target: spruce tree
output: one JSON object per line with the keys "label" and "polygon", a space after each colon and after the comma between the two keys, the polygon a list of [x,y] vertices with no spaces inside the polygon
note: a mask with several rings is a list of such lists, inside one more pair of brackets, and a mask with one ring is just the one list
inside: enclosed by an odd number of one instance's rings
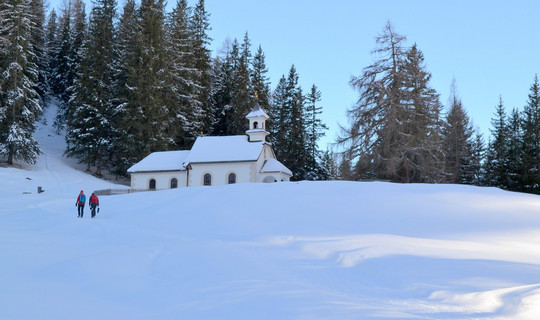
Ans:
{"label": "spruce tree", "polygon": [[474,169],[470,166],[474,165],[473,158],[473,134],[474,132],[468,116],[456,91],[455,82],[455,78],[451,84],[450,100],[450,107],[443,126],[443,148],[445,155],[445,167],[446,181],[451,183],[472,184],[474,180]]}
{"label": "spruce tree", "polygon": [[71,2],[68,2],[68,7],[62,10],[62,15],[59,19],[57,44],[59,47],[56,52],[56,56],[54,58],[54,70],[52,70],[51,80],[50,78],[52,93],[60,98],[62,103],[66,104],[68,101],[67,89],[68,85],[67,79],[73,65],[70,59],[72,50],[71,25]]}
{"label": "spruce tree", "polygon": [[58,31],[57,20],[57,16],[54,8],[50,13],[48,19],[46,30],[45,43],[46,73],[47,85],[46,90],[46,94],[48,95],[52,94],[52,82],[54,71],[56,68],[56,58],[58,54],[58,48],[59,48],[57,35]]}
{"label": "spruce tree", "polygon": [[0,154],[6,155],[8,164],[13,165],[15,160],[21,160],[28,163],[34,163],[41,151],[37,142],[33,137],[36,118],[42,113],[42,107],[39,95],[35,88],[40,75],[32,42],[33,34],[37,31],[32,13],[30,0],[11,0],[0,3],[0,40],[2,44],[0,48],[0,67],[3,71],[0,75]]}
{"label": "spruce tree", "polygon": [[211,30],[209,20],[210,15],[205,8],[205,0],[199,0],[193,10],[193,14],[191,18],[191,27],[193,38],[193,45],[194,67],[199,71],[199,78],[196,82],[201,86],[197,93],[198,101],[201,105],[204,112],[203,122],[204,128],[210,129],[215,120],[213,118],[214,112],[210,98],[211,96],[211,82],[212,84],[211,74],[212,68],[210,51],[208,48],[212,39],[208,36],[208,31]]}
{"label": "spruce tree", "polygon": [[233,60],[233,83],[234,85],[232,95],[232,120],[230,124],[230,134],[236,135],[243,134],[246,130],[246,121],[245,117],[250,111],[254,104],[253,88],[251,82],[251,64],[250,41],[246,32],[242,45],[239,48],[238,57],[236,61]]}
{"label": "spruce tree", "polygon": [[135,122],[130,125],[130,119],[135,119],[135,115],[137,108],[135,105],[136,99],[134,95],[137,90],[137,78],[139,58],[139,53],[141,46],[141,30],[138,15],[138,9],[134,0],[127,0],[123,8],[123,12],[117,27],[117,39],[116,43],[117,53],[117,60],[115,64],[116,74],[115,72],[114,92],[115,98],[113,102],[118,136],[112,141],[114,150],[113,171],[119,175],[125,175],[128,168],[140,157],[134,150],[137,146],[133,145],[129,142],[135,139],[134,135],[133,126],[139,125]]}
{"label": "spruce tree", "polygon": [[290,70],[287,78],[282,77],[274,93],[273,110],[272,115],[276,117],[274,122],[272,139],[275,144],[277,152],[276,154],[282,163],[294,172],[293,180],[303,180],[308,178],[309,168],[307,164],[310,156],[306,144],[305,113],[305,103],[301,88],[298,83],[298,75],[293,64]]}
{"label": "spruce tree", "polygon": [[522,161],[523,165],[523,174],[522,178],[523,190],[527,192],[540,193],[540,87],[537,75],[535,75],[534,81],[530,88],[527,103],[524,108],[523,113],[522,128],[523,126],[523,157]]}
{"label": "spruce tree", "polygon": [[103,168],[107,166],[107,160],[111,152],[111,143],[115,135],[116,126],[113,120],[114,107],[113,102],[113,94],[115,50],[114,41],[114,27],[113,22],[116,12],[116,0],[100,0],[95,3],[90,16],[88,35],[80,51],[81,60],[73,87],[68,120],[68,131],[66,136],[67,146],[66,154],[79,159],[88,165],[87,170],[92,165],[96,165],[96,175],[100,176]]}
{"label": "spruce tree", "polygon": [[306,142],[306,151],[309,156],[307,159],[307,167],[308,175],[306,178],[309,180],[326,180],[329,178],[328,173],[319,163],[319,159],[321,158],[320,151],[318,147],[318,140],[325,135],[325,131],[327,128],[320,118],[320,114],[322,113],[322,107],[317,104],[321,99],[321,93],[314,84],[305,98],[306,103],[305,108],[305,120]]}
{"label": "spruce tree", "polygon": [[514,108],[509,116],[507,123],[508,132],[507,145],[507,154],[506,156],[508,165],[507,172],[508,177],[507,186],[506,186],[508,190],[517,191],[522,191],[523,163],[523,147],[521,117],[520,112]]}
{"label": "spruce tree", "polygon": [[195,139],[203,129],[203,124],[204,110],[197,94],[202,88],[198,81],[200,78],[200,72],[194,66],[193,43],[193,38],[190,23],[190,9],[187,4],[187,0],[178,0],[176,6],[168,17],[166,38],[167,40],[167,83],[166,90],[171,92],[166,94],[166,103],[170,112],[170,117],[175,120],[171,124],[171,134],[174,138],[176,148],[184,149],[191,147]]}
{"label": "spruce tree", "polygon": [[263,51],[261,46],[259,46],[257,51],[253,57],[252,62],[252,71],[251,80],[255,97],[260,106],[265,110],[270,110],[270,95],[271,91],[270,86],[270,81],[267,75],[268,71],[265,60],[265,55]]}
{"label": "spruce tree", "polygon": [[234,66],[236,65],[238,57],[238,45],[236,40],[230,47],[228,42],[227,44],[225,56],[218,56],[214,59],[213,68],[212,89],[213,113],[212,134],[217,136],[230,135],[231,126],[233,114],[232,99],[235,86],[234,79]]}
{"label": "spruce tree", "polygon": [[431,74],[425,69],[423,53],[414,44],[407,54],[402,68],[403,74],[403,108],[405,112],[401,121],[405,120],[405,124],[400,129],[402,137],[402,146],[395,146],[402,151],[393,156],[401,159],[402,182],[440,182],[443,176],[444,156],[439,148],[442,140],[440,114],[442,106],[439,101],[439,95],[430,85]]}
{"label": "spruce tree", "polygon": [[485,167],[486,185],[493,186],[507,189],[508,183],[508,134],[508,128],[506,114],[502,98],[500,97],[496,110],[495,117],[490,120],[493,127],[491,131],[493,138],[489,143]]}
{"label": "spruce tree", "polygon": [[45,99],[48,84],[47,81],[47,58],[45,33],[44,29],[45,25],[45,8],[44,0],[32,0],[30,4],[34,27],[34,32],[32,32],[32,38],[31,40],[35,56],[35,62],[38,69],[38,76],[35,89],[40,96],[41,100]]}
{"label": "spruce tree", "polygon": [[132,29],[136,38],[129,37],[123,45],[125,51],[124,58],[129,63],[123,66],[125,73],[123,82],[127,91],[122,96],[123,102],[116,107],[121,115],[118,125],[119,132],[122,136],[121,149],[121,162],[128,166],[138,161],[152,152],[157,151],[167,150],[174,145],[174,138],[171,134],[171,121],[165,100],[166,72],[166,52],[164,28],[165,21],[163,0],[142,0],[137,12],[137,25]]}

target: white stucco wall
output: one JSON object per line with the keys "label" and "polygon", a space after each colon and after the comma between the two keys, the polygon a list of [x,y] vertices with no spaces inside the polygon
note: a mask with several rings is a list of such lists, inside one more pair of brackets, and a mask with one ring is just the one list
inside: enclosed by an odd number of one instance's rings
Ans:
{"label": "white stucco wall", "polygon": [[208,173],[212,176],[211,185],[216,186],[228,184],[228,178],[231,173],[236,174],[236,183],[242,183],[257,182],[254,173],[256,169],[255,162],[241,162],[237,163],[213,163],[191,164],[191,170],[189,170],[189,186],[204,186],[204,175]]}
{"label": "white stucco wall", "polygon": [[170,189],[172,179],[175,178],[178,180],[178,188],[186,187],[186,171],[172,171],[167,172],[143,172],[131,173],[131,189],[136,190],[149,190],[149,183],[151,179],[156,179],[156,190]]}
{"label": "white stucco wall", "polygon": [[[211,174],[211,185],[216,186],[229,184],[229,175],[233,172],[236,176],[236,183],[255,183],[279,181],[289,181],[289,176],[280,172],[260,173],[267,159],[275,159],[275,155],[270,145],[264,145],[260,155],[256,161],[242,162],[202,163],[191,163],[188,171],[141,172],[131,173],[131,188],[134,190],[149,190],[149,181],[153,178],[156,182],[156,190],[170,189],[171,179],[176,178],[178,181],[178,187],[193,186],[204,186],[204,174]],[[187,179],[189,179],[189,183],[187,185]],[[267,177],[271,177],[266,180]]]}

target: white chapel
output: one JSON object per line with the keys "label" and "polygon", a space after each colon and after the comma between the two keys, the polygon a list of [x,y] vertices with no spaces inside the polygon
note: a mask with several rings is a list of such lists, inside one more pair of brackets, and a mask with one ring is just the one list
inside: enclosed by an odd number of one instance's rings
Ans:
{"label": "white chapel", "polygon": [[131,189],[135,191],[150,190],[159,190],[183,187],[200,186],[214,186],[238,183],[274,182],[289,181],[293,173],[277,160],[270,143],[266,142],[266,137],[269,133],[265,129],[265,122],[269,117],[259,104],[255,104],[254,108],[246,117],[249,121],[249,128],[245,135],[225,136],[202,136],[197,138],[191,150],[155,152],[149,155],[128,169],[131,179]]}

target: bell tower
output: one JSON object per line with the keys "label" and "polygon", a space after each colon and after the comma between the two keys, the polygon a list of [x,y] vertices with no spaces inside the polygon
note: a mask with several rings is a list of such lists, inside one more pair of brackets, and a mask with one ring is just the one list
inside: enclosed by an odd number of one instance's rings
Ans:
{"label": "bell tower", "polygon": [[256,102],[254,107],[250,113],[246,117],[249,121],[249,129],[245,132],[249,137],[249,141],[252,142],[265,141],[265,137],[270,133],[266,131],[266,126],[265,121],[270,118],[266,113],[260,106],[257,102]]}

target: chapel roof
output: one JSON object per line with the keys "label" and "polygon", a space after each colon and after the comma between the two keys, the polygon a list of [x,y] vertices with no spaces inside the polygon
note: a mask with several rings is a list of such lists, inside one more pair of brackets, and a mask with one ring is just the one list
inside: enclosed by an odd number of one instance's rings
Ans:
{"label": "chapel roof", "polygon": [[280,162],[273,158],[271,158],[267,160],[266,161],[261,169],[261,173],[274,173],[278,172],[279,173],[283,173],[287,174],[291,176],[293,175],[291,171]]}
{"label": "chapel roof", "polygon": [[149,155],[143,159],[139,162],[130,167],[127,172],[131,173],[136,172],[161,171],[181,171],[186,169],[183,164],[186,158],[190,152],[189,150],[182,150],[180,151],[168,151],[154,152]]}
{"label": "chapel roof", "polygon": [[259,103],[256,102],[254,107],[250,113],[246,116],[246,118],[259,117],[263,117],[267,119],[269,118],[268,114],[260,107]]}
{"label": "chapel roof", "polygon": [[264,141],[252,142],[248,141],[248,136],[244,135],[238,135],[234,136],[212,136],[198,137],[193,146],[189,154],[184,161],[185,164],[190,163],[232,162],[251,161],[256,161],[259,157],[262,151],[263,146],[265,143]]}

